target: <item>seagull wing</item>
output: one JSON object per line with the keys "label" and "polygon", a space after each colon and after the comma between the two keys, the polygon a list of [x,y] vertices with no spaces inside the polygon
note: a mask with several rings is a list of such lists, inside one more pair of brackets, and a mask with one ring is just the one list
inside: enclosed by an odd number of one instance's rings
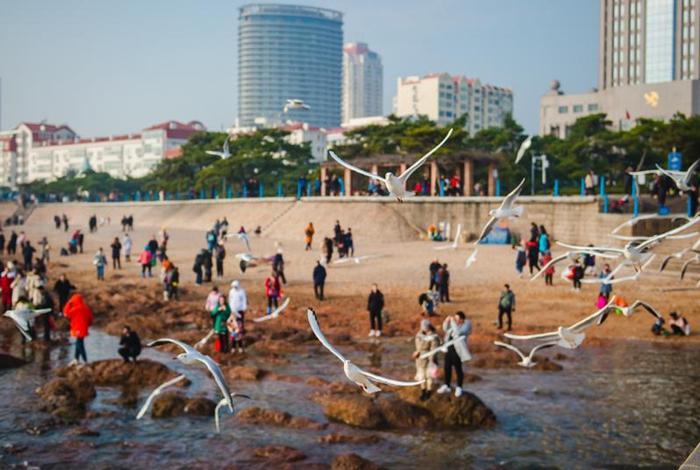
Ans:
{"label": "seagull wing", "polygon": [[453,243],[454,248],[457,248],[460,238],[461,234],[461,230],[462,228],[461,224],[458,224],[456,232]]}
{"label": "seagull wing", "polygon": [[246,246],[246,249],[250,252],[252,251],[251,248],[249,237],[248,237],[247,233],[243,232],[245,233],[239,233],[237,234],[238,238],[244,242]]}
{"label": "seagull wing", "polygon": [[274,317],[278,317],[280,313],[286,309],[290,302],[290,297],[287,297],[283,303],[270,314]]}
{"label": "seagull wing", "polygon": [[467,259],[465,263],[465,267],[468,268],[475,262],[477,258],[478,251],[479,250],[475,249],[474,250]]}
{"label": "seagull wing", "polygon": [[208,334],[199,341],[198,342],[194,344],[194,349],[198,349],[204,346],[214,334],[214,329],[210,330]]}
{"label": "seagull wing", "polygon": [[634,226],[638,221],[655,218],[659,216],[656,214],[648,214],[634,217],[624,222],[612,230],[611,234],[615,234],[621,229],[627,226]]}
{"label": "seagull wing", "polygon": [[555,258],[554,258],[544,265],[535,275],[531,277],[531,281],[536,279],[543,274],[546,270],[547,269],[557,263],[568,258],[572,252],[567,252]]}
{"label": "seagull wing", "polygon": [[614,253],[620,255],[625,254],[623,249],[608,247],[590,247],[575,245],[568,244],[561,242],[557,241],[556,243],[561,246],[583,253],[589,253],[598,256],[602,256],[606,253]]}
{"label": "seagull wing", "polygon": [[681,256],[683,256],[685,250],[680,251],[682,252],[678,252],[671,255],[666,256],[662,261],[659,270],[660,272],[664,271],[667,266],[668,262],[673,258]]}
{"label": "seagull wing", "polygon": [[700,163],[700,159],[698,159],[687,169],[683,178],[683,182],[687,185],[689,185],[695,172],[697,171],[698,166]]}
{"label": "seagull wing", "polygon": [[680,274],[680,279],[683,280],[686,272],[688,268],[690,265],[691,264],[696,261],[695,258],[691,258],[683,264]]}
{"label": "seagull wing", "polygon": [[522,159],[526,152],[531,146],[532,142],[532,136],[528,136],[521,144],[518,150],[516,155],[515,162],[513,162],[517,165],[521,159]]}
{"label": "seagull wing", "polygon": [[523,188],[525,183],[525,179],[523,178],[517,187],[510,193],[506,197],[502,203],[500,208],[511,208],[513,204],[517,198],[520,194]]}
{"label": "seagull wing", "polygon": [[678,180],[682,179],[685,174],[684,172],[674,171],[670,170],[666,170],[657,164],[656,165],[658,172],[669,177],[669,178],[673,179],[676,184],[678,183]]}
{"label": "seagull wing", "polygon": [[[496,346],[504,348],[510,350],[514,352],[524,361],[526,357],[518,348],[512,345],[498,341],[493,341]],[[543,344],[547,344],[549,343],[545,343]]]}
{"label": "seagull wing", "polygon": [[439,352],[446,352],[447,348],[457,342],[462,340],[465,336],[459,336],[456,338],[454,338],[440,345],[436,348],[432,350],[423,353],[418,357],[421,359],[425,359],[431,357]]}
{"label": "seagull wing", "polygon": [[497,221],[497,218],[493,217],[488,221],[483,228],[481,233],[477,240],[473,244],[478,244],[490,231]]}
{"label": "seagull wing", "polygon": [[558,344],[555,342],[549,342],[547,343],[543,343],[536,346],[531,350],[529,356],[531,360],[535,352],[539,350],[556,346]]}
{"label": "seagull wing", "polygon": [[330,156],[337,162],[350,170],[368,177],[372,179],[377,179],[385,182],[385,179],[376,174],[363,170],[348,163],[339,158],[332,150],[328,150]]}
{"label": "seagull wing", "polygon": [[569,327],[568,330],[574,333],[579,333],[583,330],[595,324],[602,324],[601,318],[609,313],[610,308],[614,305],[612,299],[608,304],[599,310]]}
{"label": "seagull wing", "polygon": [[198,353],[194,358],[204,364],[212,375],[216,383],[227,402],[231,411],[233,412],[233,403],[231,397],[231,393],[219,365],[208,356]]}
{"label": "seagull wing", "polygon": [[657,174],[660,172],[657,170],[642,170],[644,171],[639,171],[629,172],[629,174],[636,177],[639,176],[650,174]]}
{"label": "seagull wing", "polygon": [[630,306],[629,310],[630,312],[635,309],[639,306],[642,306],[645,310],[658,319],[659,319],[663,318],[661,314],[652,306],[646,302],[638,300],[637,300]]}
{"label": "seagull wing", "polygon": [[307,311],[307,316],[308,320],[313,332],[322,345],[338,358],[341,362],[345,363],[346,359],[334,346],[330,344],[325,336],[321,330],[315,313],[313,309],[309,308]]}
{"label": "seagull wing", "polygon": [[650,238],[636,247],[640,251],[653,245],[662,241],[669,236],[674,235],[683,231],[699,222],[700,222],[700,216],[696,216],[691,219],[686,223],[676,228]]}
{"label": "seagull wing", "polygon": [[208,150],[204,153],[211,155],[221,157],[223,158],[223,153],[218,151],[208,151]]}
{"label": "seagull wing", "polygon": [[451,135],[453,131],[451,128],[447,134],[439,144],[412,165],[398,177],[404,184],[416,170],[423,165],[428,158],[439,149],[444,145]]}
{"label": "seagull wing", "polygon": [[227,138],[223,146],[223,153],[225,156],[229,156],[230,155],[229,146],[229,139]]}
{"label": "seagull wing", "polygon": [[373,381],[381,383],[392,386],[403,387],[414,386],[422,384],[425,381],[413,381],[409,382],[405,381],[401,381],[387,378],[377,375],[368,372],[358,368],[361,373]]}
{"label": "seagull wing", "polygon": [[164,389],[184,379],[186,375],[180,375],[172,379],[165,382],[159,386],[147,397],[146,401],[142,407],[139,411],[136,417],[137,420],[142,418],[148,410],[156,396],[160,394]]}
{"label": "seagull wing", "polygon": [[151,347],[169,343],[175,344],[184,350],[188,354],[192,353],[199,354],[196,350],[189,345],[181,341],[169,338],[162,338],[149,342],[146,346]]}
{"label": "seagull wing", "polygon": [[509,339],[526,341],[530,340],[549,341],[557,341],[561,338],[558,332],[551,332],[549,333],[545,333],[530,335],[517,335],[509,333],[505,333],[504,336]]}

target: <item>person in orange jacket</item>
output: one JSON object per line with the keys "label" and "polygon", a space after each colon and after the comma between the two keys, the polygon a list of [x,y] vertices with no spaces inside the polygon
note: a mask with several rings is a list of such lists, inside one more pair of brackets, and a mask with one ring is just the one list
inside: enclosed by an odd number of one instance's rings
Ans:
{"label": "person in orange jacket", "polygon": [[75,357],[71,364],[77,364],[81,357],[86,364],[87,358],[84,343],[84,339],[89,333],[89,329],[93,320],[93,313],[84,300],[80,293],[73,294],[64,307],[63,312],[64,316],[70,320],[70,328],[71,336],[75,338]]}

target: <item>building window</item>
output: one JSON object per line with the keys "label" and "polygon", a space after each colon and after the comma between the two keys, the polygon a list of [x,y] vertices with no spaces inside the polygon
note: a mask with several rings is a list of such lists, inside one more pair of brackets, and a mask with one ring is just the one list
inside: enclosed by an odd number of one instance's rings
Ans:
{"label": "building window", "polygon": [[646,82],[651,83],[670,81],[674,80],[674,42],[675,0],[647,0],[646,31],[646,51],[645,74]]}
{"label": "building window", "polygon": [[583,105],[573,105],[573,113],[579,113],[583,112]]}
{"label": "building window", "polygon": [[598,104],[594,103],[590,104],[589,103],[587,107],[588,111],[589,112],[596,112],[600,109],[599,108]]}
{"label": "building window", "polygon": [[563,114],[568,113],[568,106],[559,106],[558,110],[559,114]]}

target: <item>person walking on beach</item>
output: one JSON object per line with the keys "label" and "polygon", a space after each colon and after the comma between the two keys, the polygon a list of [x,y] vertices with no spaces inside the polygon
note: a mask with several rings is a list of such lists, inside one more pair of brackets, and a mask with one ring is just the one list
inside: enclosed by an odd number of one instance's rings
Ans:
{"label": "person walking on beach", "polygon": [[309,222],[309,223],[305,229],[305,251],[311,250],[312,243],[313,241],[313,237],[315,233],[315,230],[312,222]]}
{"label": "person walking on beach", "polygon": [[201,250],[195,257],[192,270],[195,274],[195,285],[202,285],[203,277],[204,250]]}
{"label": "person walking on beach", "polygon": [[151,264],[153,257],[150,250],[146,246],[139,256],[138,261],[142,268],[141,277],[144,278],[146,277],[146,272],[148,272],[148,277],[152,277],[152,264]]}
{"label": "person walking on beach", "polygon": [[227,299],[221,295],[218,298],[217,303],[210,314],[214,321],[214,332],[218,335],[219,343],[219,351],[225,353],[229,351],[229,343],[228,338],[229,334],[227,326],[227,321],[231,314],[231,310],[227,302]]}
{"label": "person walking on beach", "polygon": [[437,273],[442,266],[436,258],[429,266],[429,276],[430,274],[429,283],[429,290],[438,289],[437,278]]}
{"label": "person walking on beach", "polygon": [[535,268],[538,272],[540,268],[538,263],[539,259],[539,246],[536,240],[531,239],[526,246],[530,275],[533,275]]}
{"label": "person walking on beach", "polygon": [[[607,302],[610,298],[613,288],[612,284],[607,282],[601,282],[599,292],[600,296],[603,296]],[[609,277],[611,278],[607,280],[613,280],[615,276],[611,276],[611,270],[610,265],[606,263],[604,266],[603,270],[599,273],[598,277],[601,279],[606,279]]]}
{"label": "person walking on beach", "polygon": [[329,264],[332,258],[333,250],[333,242],[330,238],[326,237],[324,238],[324,242],[325,254],[326,264]]}
{"label": "person walking on beach", "polygon": [[578,293],[581,289],[581,284],[582,286],[581,280],[584,276],[585,270],[581,264],[580,259],[577,258],[574,263],[570,268],[571,272],[571,277],[573,285],[573,290]]}
{"label": "person walking on beach", "polygon": [[124,256],[124,258],[126,262],[130,262],[131,253],[132,249],[132,240],[129,235],[128,233],[125,233],[122,240],[122,245]]}
{"label": "person walking on beach", "polygon": [[498,329],[503,329],[503,315],[507,315],[508,325],[507,330],[510,331],[512,326],[512,314],[515,310],[515,294],[510,288],[509,284],[504,285],[505,290],[501,292],[498,305]]}
{"label": "person walking on beach", "polygon": [[93,320],[93,313],[79,293],[75,293],[71,297],[63,309],[63,313],[66,318],[70,320],[70,334],[75,340],[75,355],[71,365],[77,364],[82,359],[87,364],[87,357],[84,342],[85,337],[89,335],[89,329]]}
{"label": "person walking on beach", "polygon": [[283,284],[286,284],[286,278],[284,272],[284,260],[281,248],[278,248],[276,253],[273,259],[272,266],[274,272],[275,272],[276,276],[280,278]]}
{"label": "person walking on beach", "polygon": [[438,279],[439,283],[438,288],[440,296],[440,303],[450,303],[449,292],[450,274],[447,264],[443,264],[438,273]]}
{"label": "person walking on beach", "polygon": [[421,354],[431,351],[439,346],[439,338],[434,327],[428,319],[422,319],[419,331],[414,338],[415,350],[412,356],[415,361],[416,370],[415,381],[422,381],[420,400],[423,401],[429,398],[432,388],[432,378],[431,369],[437,367],[435,361],[435,356],[428,358],[419,358]]}
{"label": "person walking on beach", "polygon": [[128,326],[124,326],[120,340],[118,351],[119,354],[123,359],[125,363],[133,361],[135,363],[141,352],[141,348],[142,348],[140,339],[137,333]]}
{"label": "person walking on beach", "polygon": [[[546,268],[544,276],[545,280],[545,285],[549,286],[553,286],[553,275],[555,271],[554,263]],[[553,259],[550,251],[546,251],[542,259],[543,266],[546,266]]]}
{"label": "person walking on beach", "polygon": [[314,292],[316,299],[321,301],[324,300],[324,289],[327,273],[326,269],[322,266],[320,261],[317,262],[312,274],[314,286]]}
{"label": "person walking on beach", "polygon": [[104,281],[104,274],[106,266],[108,261],[105,255],[102,247],[100,247],[95,255],[93,259],[93,263],[96,268],[97,280],[101,280]]}
{"label": "person walking on beach", "polygon": [[281,286],[279,280],[274,271],[266,278],[264,286],[265,286],[265,292],[267,299],[268,306],[267,307],[267,314],[269,315],[272,311],[273,305],[276,310],[279,304],[279,300],[281,293]]}
{"label": "person walking on beach", "polygon": [[26,240],[22,247],[22,251],[24,262],[24,270],[28,271],[32,270],[33,266],[33,259],[36,249],[32,246],[30,241]]}
{"label": "person walking on beach", "polygon": [[7,244],[7,253],[8,255],[12,255],[16,254],[16,250],[18,237],[17,233],[13,230],[11,233],[9,240]]}
{"label": "person walking on beach", "polygon": [[518,244],[516,250],[516,258],[515,263],[516,271],[519,277],[522,277],[523,270],[527,262],[527,256],[525,248],[522,244]]}
{"label": "person walking on beach", "polygon": [[445,383],[438,389],[437,393],[442,394],[451,392],[451,387],[452,369],[455,369],[456,377],[455,397],[459,398],[464,393],[462,388],[464,375],[463,376],[462,362],[470,360],[471,356],[467,347],[468,341],[468,336],[471,334],[472,326],[471,322],[462,311],[458,311],[455,315],[449,316],[444,320],[442,327],[445,333],[444,340],[446,343],[452,340],[459,339],[453,344],[448,346],[444,361],[444,379]]}
{"label": "person walking on beach", "polygon": [[354,244],[352,232],[350,227],[349,226],[347,231],[344,235],[344,246],[346,254],[346,256],[353,257],[354,257]]}
{"label": "person walking on beach", "polygon": [[121,269],[121,255],[122,245],[118,237],[115,237],[114,240],[110,246],[111,248],[111,256],[113,264],[113,269]]}
{"label": "person walking on beach", "polygon": [[373,337],[380,337],[382,330],[382,311],[385,305],[383,293],[378,288],[378,286],[376,283],[372,285],[371,291],[368,297],[367,309],[369,314],[370,324],[370,331],[368,336]]}
{"label": "person walking on beach", "polygon": [[62,216],[62,220],[64,227],[64,232],[67,232],[69,229],[69,221],[67,215],[64,213]]}
{"label": "person walking on beach", "polygon": [[218,243],[215,248],[216,273],[217,277],[220,278],[224,276],[224,260],[226,256],[226,251],[222,243]]}
{"label": "person walking on beach", "polygon": [[[50,262],[50,253],[51,247],[48,241],[47,237],[43,236],[39,243],[40,247],[40,259],[46,263]],[[2,251],[2,246],[0,246],[0,254]]]}
{"label": "person walking on beach", "polygon": [[204,282],[212,282],[212,266],[213,268],[212,252],[206,249],[202,251],[202,265],[204,272]]}

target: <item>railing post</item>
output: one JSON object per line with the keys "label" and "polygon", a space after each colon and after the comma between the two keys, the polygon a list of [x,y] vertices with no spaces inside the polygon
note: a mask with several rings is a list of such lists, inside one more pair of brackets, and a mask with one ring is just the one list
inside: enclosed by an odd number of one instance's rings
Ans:
{"label": "railing post", "polygon": [[580,194],[581,196],[585,196],[585,181],[583,177],[581,177],[580,182]]}
{"label": "railing post", "polygon": [[260,198],[264,197],[264,186],[262,182],[259,182],[259,196]]}
{"label": "railing post", "polygon": [[242,191],[242,197],[244,198],[248,198],[248,186],[244,181]]}
{"label": "railing post", "polygon": [[444,182],[442,178],[441,177],[438,181],[439,189],[439,196],[444,198],[445,194]]}
{"label": "railing post", "polygon": [[297,185],[296,198],[299,199],[300,199],[302,194],[302,185],[300,180],[297,181]]}
{"label": "railing post", "polygon": [[639,214],[639,198],[635,196],[633,199],[633,213],[634,217],[637,217]]}
{"label": "railing post", "polygon": [[280,182],[278,182],[277,191],[277,197],[283,197],[283,192],[282,183]]}
{"label": "railing post", "polygon": [[559,180],[555,178],[554,183],[553,196],[557,197],[560,195],[559,192]]}
{"label": "railing post", "polygon": [[343,178],[339,176],[338,180],[340,187],[340,189],[341,195],[346,196],[345,188],[345,184]]}
{"label": "railing post", "polygon": [[206,190],[202,189],[200,191],[200,199],[205,199],[205,191]]}
{"label": "railing post", "polygon": [[495,194],[498,198],[501,194],[501,191],[500,178],[496,178],[495,181]]}
{"label": "railing post", "polygon": [[695,215],[691,213],[691,199],[689,196],[687,199],[687,215],[688,217],[692,217]]}
{"label": "railing post", "polygon": [[599,179],[599,193],[601,196],[606,194],[605,181],[605,176],[600,176]]}
{"label": "railing post", "polygon": [[606,213],[606,215],[609,211],[609,198],[607,194],[604,194],[602,195],[603,199],[603,213]]}

